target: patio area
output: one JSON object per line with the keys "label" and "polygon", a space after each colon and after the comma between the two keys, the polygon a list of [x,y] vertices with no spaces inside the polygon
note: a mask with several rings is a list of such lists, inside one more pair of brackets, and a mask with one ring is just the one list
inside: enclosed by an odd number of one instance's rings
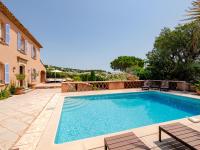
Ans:
{"label": "patio area", "polygon": [[[187,119],[183,119],[152,125],[138,128],[107,135],[99,136],[92,138],[85,139],[67,143],[59,144],[54,144],[55,135],[58,121],[60,117],[60,112],[63,102],[63,98],[66,96],[91,95],[96,94],[119,93],[128,92],[137,92],[142,90],[140,89],[125,89],[121,90],[111,90],[97,91],[79,92],[59,93],[54,96],[49,102],[45,108],[35,121],[24,134],[20,140],[16,144],[14,148],[18,148],[21,150],[32,150],[36,149],[38,150],[49,149],[53,150],[58,149],[90,150],[104,150],[104,137],[108,137],[110,136],[128,132],[133,132],[149,147],[154,150],[171,150],[180,149],[182,150],[187,148],[178,142],[174,140],[168,136],[164,134],[162,134],[163,143],[158,142],[158,126],[161,124],[166,124],[174,122],[180,122],[196,130],[200,131],[200,123],[195,123],[197,124],[191,122]],[[181,92],[171,91],[170,93],[178,95],[187,96],[196,98],[200,97],[191,93],[185,93]],[[197,117],[200,118],[200,116]]]}
{"label": "patio area", "polygon": [[28,128],[34,121],[42,111],[45,107],[49,101],[59,90],[57,89],[46,89],[44,90],[35,90],[23,95],[14,96],[9,98],[9,99],[2,101],[0,101],[0,148],[1,150],[5,150],[9,149],[15,145],[17,141],[21,138],[24,133]]}
{"label": "patio area", "polygon": [[57,88],[61,88],[61,83],[42,83],[38,84],[34,87],[37,89],[50,89]]}
{"label": "patio area", "polygon": [[[107,137],[118,134],[132,131],[149,147],[154,150],[183,149],[187,149],[183,145],[164,134],[162,135],[163,141],[162,143],[158,142],[158,128],[159,124],[152,125],[111,134],[96,137],[62,144],[54,144],[54,139],[58,121],[60,116],[60,112],[63,102],[65,96],[91,95],[96,94],[119,93],[130,92],[137,92],[142,90],[140,89],[133,89],[111,90],[96,91],[78,92],[60,93],[60,89],[38,89],[23,95],[18,96],[14,96],[4,101],[0,101],[0,149],[5,150],[12,148],[13,149],[25,150],[62,149],[87,150],[104,150],[104,137]],[[200,131],[200,123],[193,123],[186,119],[182,119],[178,120],[172,121],[166,123],[176,122],[180,122],[196,130]],[[178,95],[187,96],[196,98],[200,97],[192,93],[188,92],[184,92],[170,91],[170,93]]]}

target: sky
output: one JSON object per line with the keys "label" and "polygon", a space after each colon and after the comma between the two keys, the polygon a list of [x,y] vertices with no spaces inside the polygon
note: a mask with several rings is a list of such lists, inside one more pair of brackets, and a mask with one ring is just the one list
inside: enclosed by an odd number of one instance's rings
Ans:
{"label": "sky", "polygon": [[153,49],[154,40],[159,34],[162,28],[167,27],[172,28],[179,24],[185,23],[181,20],[185,19],[186,11],[191,5],[192,0],[55,0],[2,0],[11,11],[21,22],[38,40],[44,47],[41,51],[41,59],[46,64],[81,69],[101,69],[111,71],[110,64],[111,61],[119,56],[135,56],[141,58],[146,58],[146,54]]}

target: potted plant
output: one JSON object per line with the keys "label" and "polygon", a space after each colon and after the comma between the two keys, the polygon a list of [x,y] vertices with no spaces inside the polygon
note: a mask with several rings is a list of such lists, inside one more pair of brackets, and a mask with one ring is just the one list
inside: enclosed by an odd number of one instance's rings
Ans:
{"label": "potted plant", "polygon": [[200,95],[200,81],[198,81],[195,85],[197,94]]}
{"label": "potted plant", "polygon": [[32,83],[28,83],[28,88],[35,89],[35,85],[37,84]]}
{"label": "potted plant", "polygon": [[18,95],[23,94],[24,93],[24,89],[23,84],[22,84],[25,78],[25,74],[16,74],[16,78],[19,82],[18,81],[19,84],[17,88],[16,87],[16,92],[14,92]]}
{"label": "potted plant", "polygon": [[9,88],[10,93],[11,95],[15,95],[16,93],[16,87],[14,83],[12,83]]}

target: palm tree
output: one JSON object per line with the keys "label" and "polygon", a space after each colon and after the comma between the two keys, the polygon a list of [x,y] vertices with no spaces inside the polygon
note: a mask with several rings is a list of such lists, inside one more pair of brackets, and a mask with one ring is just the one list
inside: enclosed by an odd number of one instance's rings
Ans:
{"label": "palm tree", "polygon": [[189,16],[189,18],[185,20],[189,20],[194,22],[195,24],[195,26],[193,28],[193,35],[192,39],[193,49],[197,49],[198,45],[199,45],[200,31],[200,0],[196,0],[192,2],[192,7],[188,9],[190,10],[186,11],[188,12],[187,16]]}
{"label": "palm tree", "polygon": [[188,12],[189,20],[198,21],[200,21],[200,0],[196,0],[192,2],[192,6],[189,10]]}

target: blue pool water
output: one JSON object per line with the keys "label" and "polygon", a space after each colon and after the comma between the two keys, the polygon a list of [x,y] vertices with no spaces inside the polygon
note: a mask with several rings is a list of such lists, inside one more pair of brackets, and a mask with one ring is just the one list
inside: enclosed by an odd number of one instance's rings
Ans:
{"label": "blue pool water", "polygon": [[153,92],[141,92],[133,93],[115,94],[99,95],[91,96],[71,97],[65,98],[56,137],[55,142],[57,144],[86,138],[120,131],[153,124],[168,121],[182,118],[196,115],[200,115],[200,100],[179,96],[157,92]]}

